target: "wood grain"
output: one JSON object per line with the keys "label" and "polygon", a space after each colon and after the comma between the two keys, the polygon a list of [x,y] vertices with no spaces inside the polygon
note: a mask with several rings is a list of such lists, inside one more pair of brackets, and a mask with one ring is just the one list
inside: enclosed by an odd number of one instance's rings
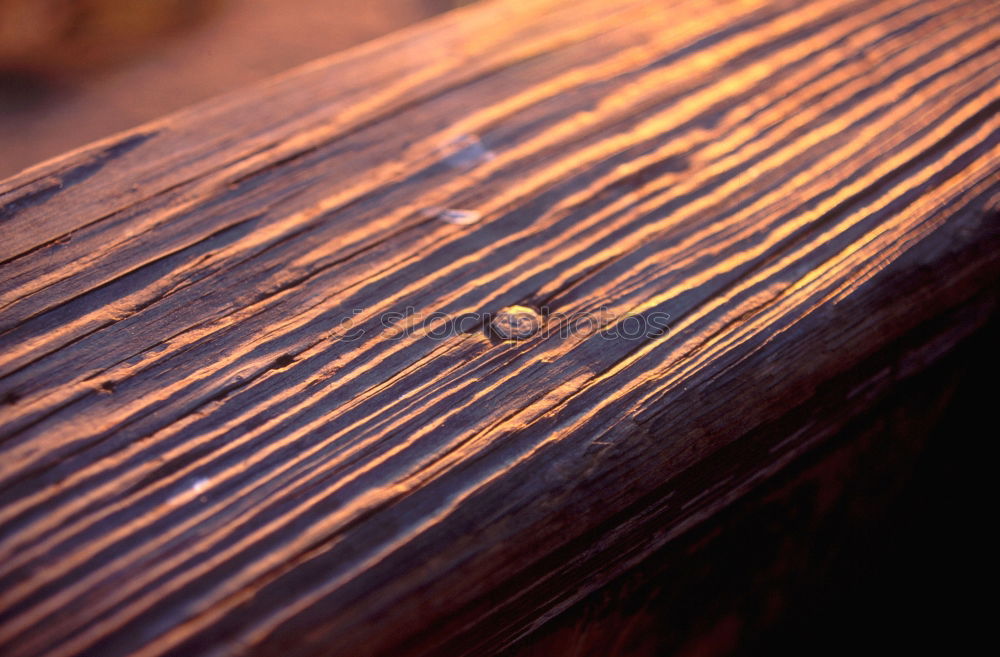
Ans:
{"label": "wood grain", "polygon": [[[1000,237],[1000,4],[988,1],[545,1],[478,4],[31,169],[0,184],[0,644],[3,655],[478,655],[494,653],[765,479],[820,439],[822,415],[739,453],[738,468],[705,465],[759,428],[781,420],[833,380],[845,404],[862,404],[868,390],[917,373],[986,321],[996,307]],[[541,310],[543,325],[584,312],[619,318],[669,313],[670,331],[640,340],[546,330],[524,340],[500,340],[477,325],[442,340],[419,330],[401,338],[381,323],[386,313],[492,314],[516,304]],[[928,338],[873,375],[856,366],[911,334]],[[430,208],[462,209],[482,217],[467,226],[441,221]],[[361,339],[343,339],[348,316]]]}
{"label": "wood grain", "polygon": [[[977,541],[979,510],[958,511],[974,496],[982,478],[960,461],[968,452],[954,447],[960,428],[988,420],[990,403],[977,382],[998,366],[987,331],[906,382],[884,381],[865,390],[866,405],[841,403],[835,382],[776,425],[765,425],[711,457],[723,467],[736,467],[743,459],[730,448],[752,454],[754,441],[767,442],[770,434],[791,435],[807,421],[823,418],[820,430],[837,432],[721,511],[657,551],[504,653],[504,657],[696,656],[701,657],[848,653],[862,646],[870,654],[918,651],[931,646],[946,652],[960,645],[974,651],[977,641],[964,630],[984,612],[973,603],[961,603],[967,586],[978,578],[982,562],[969,556],[968,545]],[[865,376],[873,376],[924,339],[924,335],[864,364]],[[947,523],[949,531],[926,530],[930,516]],[[880,387],[886,395],[872,395]]]}

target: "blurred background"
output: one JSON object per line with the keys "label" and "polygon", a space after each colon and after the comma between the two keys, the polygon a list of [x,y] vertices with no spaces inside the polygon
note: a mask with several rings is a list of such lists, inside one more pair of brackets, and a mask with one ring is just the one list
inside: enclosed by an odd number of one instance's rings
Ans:
{"label": "blurred background", "polygon": [[46,159],[226,91],[232,90],[389,32],[468,2],[463,0],[0,0],[0,179]]}

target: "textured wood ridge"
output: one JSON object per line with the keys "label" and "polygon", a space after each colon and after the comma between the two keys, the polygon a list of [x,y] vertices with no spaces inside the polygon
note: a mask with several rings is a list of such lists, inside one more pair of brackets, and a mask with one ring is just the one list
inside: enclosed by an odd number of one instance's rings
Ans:
{"label": "textured wood ridge", "polygon": [[[995,305],[1000,239],[1000,4],[989,0],[586,2],[493,2],[461,11],[29,170],[0,184],[0,651],[8,655],[481,655],[496,651],[773,472],[822,436],[822,415],[802,417],[800,430],[762,432],[826,389],[825,406],[862,403],[870,391],[919,370],[984,321]],[[491,313],[515,304],[547,309],[548,318],[601,310],[610,317],[670,315],[669,332],[640,339],[543,331],[520,342],[498,340],[477,325],[441,340],[418,330],[400,338],[381,327],[385,312]],[[905,336],[925,336],[872,373],[863,366]],[[430,207],[469,210],[482,218],[466,226],[439,220]],[[342,339],[346,316],[362,338]]]}

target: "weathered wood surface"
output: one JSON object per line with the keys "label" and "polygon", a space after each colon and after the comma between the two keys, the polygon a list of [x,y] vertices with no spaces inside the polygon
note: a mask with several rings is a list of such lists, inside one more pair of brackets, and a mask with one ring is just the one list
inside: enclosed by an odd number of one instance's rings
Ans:
{"label": "weathered wood surface", "polygon": [[775,435],[792,435],[798,428],[821,417],[817,431],[833,433],[711,518],[676,538],[503,653],[504,657],[605,657],[615,655],[634,657],[748,657],[810,654],[843,655],[861,650],[867,654],[950,653],[976,652],[981,642],[967,627],[988,625],[987,612],[966,597],[992,555],[968,546],[983,545],[982,508],[967,501],[984,498],[989,464],[977,465],[975,441],[979,426],[992,421],[992,393],[979,384],[1000,366],[993,325],[917,375],[901,382],[875,374],[913,358],[912,348],[927,341],[928,334],[909,336],[900,344],[863,364],[863,376],[881,383],[864,389],[865,404],[843,404],[835,381],[777,424],[760,427],[711,458],[727,469],[743,460],[731,447],[746,454]]}
{"label": "weathered wood surface", "polygon": [[[0,648],[3,655],[369,655],[486,654],[501,648],[779,469],[822,435],[823,413],[741,449],[741,439],[788,416],[832,380],[846,405],[863,404],[869,392],[921,369],[985,322],[997,304],[1000,189],[1000,4],[987,0],[588,2],[500,2],[475,6],[29,170],[0,184]],[[604,317],[670,313],[670,331],[641,340],[545,332],[515,343],[474,328],[440,340],[419,332],[397,340],[380,323],[386,312],[491,313],[515,304],[547,308],[551,318],[601,310]],[[857,367],[909,334],[929,337],[875,375]],[[480,222],[456,226],[427,214],[429,206],[476,211]],[[362,338],[344,341],[342,319],[352,316]]]}

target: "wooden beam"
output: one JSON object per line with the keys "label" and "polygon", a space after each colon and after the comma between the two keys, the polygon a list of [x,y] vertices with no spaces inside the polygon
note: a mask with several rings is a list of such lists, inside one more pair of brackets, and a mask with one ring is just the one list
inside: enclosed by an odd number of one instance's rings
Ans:
{"label": "wooden beam", "polygon": [[1000,269],[999,4],[985,1],[550,1],[481,3],[68,155],[0,183],[0,647],[10,657],[89,655],[481,655],[496,652],[771,475],[827,435],[825,424],[934,362],[994,314]]}

